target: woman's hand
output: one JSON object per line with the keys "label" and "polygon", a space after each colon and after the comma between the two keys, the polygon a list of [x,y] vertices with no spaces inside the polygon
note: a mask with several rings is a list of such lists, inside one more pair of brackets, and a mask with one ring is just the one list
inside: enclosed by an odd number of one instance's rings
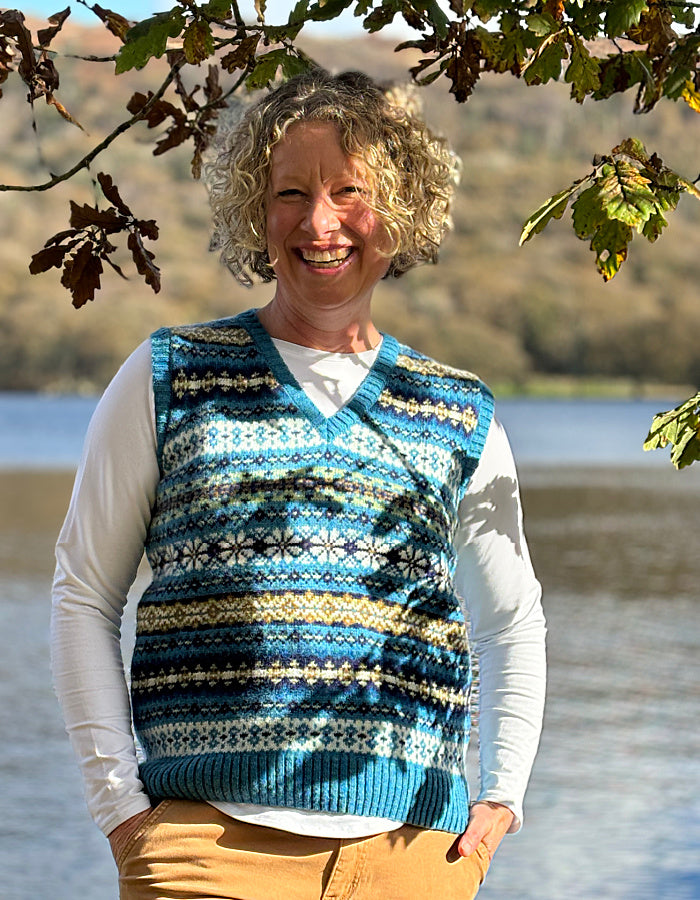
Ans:
{"label": "woman's hand", "polygon": [[122,851],[132,836],[142,823],[150,814],[153,808],[150,808],[133,816],[126,820],[109,833],[108,838],[115,861],[119,859]]}
{"label": "woman's hand", "polygon": [[459,854],[464,857],[469,857],[483,840],[490,858],[492,858],[499,844],[513,822],[513,813],[505,806],[487,801],[478,801],[471,807],[468,827],[459,839],[457,847]]}

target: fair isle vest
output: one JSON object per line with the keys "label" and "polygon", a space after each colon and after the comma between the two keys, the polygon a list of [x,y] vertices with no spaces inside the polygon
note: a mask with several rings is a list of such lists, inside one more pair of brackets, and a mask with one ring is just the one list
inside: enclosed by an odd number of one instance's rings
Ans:
{"label": "fair isle vest", "polygon": [[294,380],[253,311],[205,325],[161,330],[152,337],[160,480],[146,546],[153,578],[139,605],[132,675],[134,727],[146,754],[140,773],[149,796],[238,802],[384,817],[451,832],[462,832],[469,816],[465,760],[469,728],[470,659],[464,618],[452,585],[458,505],[481,454],[492,415],[493,396],[474,376],[437,363],[385,335],[376,362],[346,407],[325,419]]}

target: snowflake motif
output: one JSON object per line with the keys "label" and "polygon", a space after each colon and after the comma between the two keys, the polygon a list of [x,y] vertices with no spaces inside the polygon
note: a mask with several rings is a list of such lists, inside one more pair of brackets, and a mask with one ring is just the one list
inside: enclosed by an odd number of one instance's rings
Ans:
{"label": "snowflake motif", "polygon": [[452,580],[450,574],[450,569],[446,560],[442,560],[436,565],[435,572],[435,581],[437,589],[442,592],[450,592],[452,589]]}
{"label": "snowflake motif", "polygon": [[222,561],[232,565],[245,565],[255,554],[255,538],[243,531],[239,531],[238,533],[229,535],[218,543],[218,549],[219,555]]}
{"label": "snowflake motif", "polygon": [[303,546],[302,537],[290,529],[284,528],[275,528],[268,534],[264,534],[265,550],[266,556],[275,561],[282,562],[289,562],[299,556],[303,551]]}
{"label": "snowflake motif", "polygon": [[386,555],[382,548],[383,545],[376,541],[371,537],[365,537],[357,541],[355,545],[355,556],[358,563],[363,567],[375,571],[386,562]]}
{"label": "snowflake motif", "polygon": [[153,554],[151,561],[151,565],[154,572],[165,575],[169,575],[174,572],[177,561],[177,556],[170,544],[160,551]]}
{"label": "snowflake motif", "polygon": [[204,568],[210,560],[209,548],[209,544],[197,538],[184,542],[181,548],[180,555],[184,568],[199,570]]}
{"label": "snowflake motif", "polygon": [[310,549],[317,561],[327,564],[332,564],[341,562],[346,555],[345,543],[339,532],[333,530],[314,535],[310,541]]}
{"label": "snowflake motif", "polygon": [[430,560],[428,556],[421,548],[410,545],[399,548],[397,555],[397,561],[396,565],[403,576],[413,579],[417,578],[424,577],[430,568]]}

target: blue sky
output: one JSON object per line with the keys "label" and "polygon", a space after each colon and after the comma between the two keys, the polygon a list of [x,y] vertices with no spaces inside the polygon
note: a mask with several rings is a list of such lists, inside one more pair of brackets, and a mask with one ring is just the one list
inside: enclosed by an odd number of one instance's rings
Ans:
{"label": "blue sky", "polygon": [[[26,13],[33,14],[46,18],[70,5],[71,9],[71,20],[87,23],[99,23],[99,19],[81,4],[67,0],[15,0],[16,5]],[[108,8],[130,19],[141,19],[146,18],[156,12],[169,9],[176,5],[174,0],[102,0],[96,0],[104,8]],[[329,22],[315,23],[305,27],[304,33],[310,36],[335,35],[358,35],[364,33],[361,24],[361,19],[356,19],[351,12],[346,11],[337,19]],[[295,6],[295,0],[267,0],[266,20],[271,24],[281,24],[286,22],[290,11]],[[386,28],[382,33],[391,38],[405,38],[416,33],[397,21],[390,31]],[[254,21],[256,17],[253,0],[239,0],[239,7],[244,18],[249,21]],[[93,0],[87,0],[92,4]]]}

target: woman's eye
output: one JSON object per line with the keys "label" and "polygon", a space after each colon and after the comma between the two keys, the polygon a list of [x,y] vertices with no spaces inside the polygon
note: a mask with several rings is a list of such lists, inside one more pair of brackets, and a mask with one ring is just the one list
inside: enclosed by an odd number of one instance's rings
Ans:
{"label": "woman's eye", "polygon": [[356,185],[348,185],[342,189],[341,193],[348,194],[357,194],[362,193],[362,189]]}
{"label": "woman's eye", "polygon": [[285,189],[278,192],[277,195],[279,197],[297,197],[302,196],[302,192],[298,189]]}

